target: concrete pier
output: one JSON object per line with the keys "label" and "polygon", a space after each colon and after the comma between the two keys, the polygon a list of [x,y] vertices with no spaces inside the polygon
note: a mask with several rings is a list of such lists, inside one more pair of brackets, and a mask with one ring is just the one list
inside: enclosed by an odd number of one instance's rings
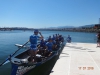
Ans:
{"label": "concrete pier", "polygon": [[66,44],[62,52],[59,57],[59,58],[56,63],[52,70],[53,71],[49,74],[51,75],[100,75],[100,47],[95,47],[98,45],[91,43],[69,43],[67,44]]}

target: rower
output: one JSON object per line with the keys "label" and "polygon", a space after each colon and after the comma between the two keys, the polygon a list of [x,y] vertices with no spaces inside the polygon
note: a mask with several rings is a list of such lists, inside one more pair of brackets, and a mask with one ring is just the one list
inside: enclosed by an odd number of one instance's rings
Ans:
{"label": "rower", "polygon": [[62,42],[64,41],[64,37],[63,39],[62,35],[59,35],[59,41]]}
{"label": "rower", "polygon": [[[35,62],[37,51],[38,53],[37,43],[38,39],[43,39],[43,37],[41,33],[42,32],[37,31],[39,30],[34,30],[34,34],[30,36],[30,40],[29,38],[31,44],[30,49],[30,55],[32,59],[34,55],[34,60]],[[41,36],[38,36],[38,32],[40,35]]]}
{"label": "rower", "polygon": [[50,35],[47,41],[49,41],[49,39],[52,39]]}
{"label": "rower", "polygon": [[46,41],[43,39],[42,39],[39,46],[39,52],[43,57],[44,53],[44,52],[46,48]]}
{"label": "rower", "polygon": [[53,48],[54,43],[53,45],[52,39],[49,39],[47,43],[46,44],[47,50],[45,51],[45,55],[46,57],[51,56]]}
{"label": "rower", "polygon": [[53,46],[53,50],[56,50],[57,49],[56,38],[53,34],[52,40]]}
{"label": "rower", "polygon": [[53,35],[52,40],[54,41],[56,39],[55,35]]}

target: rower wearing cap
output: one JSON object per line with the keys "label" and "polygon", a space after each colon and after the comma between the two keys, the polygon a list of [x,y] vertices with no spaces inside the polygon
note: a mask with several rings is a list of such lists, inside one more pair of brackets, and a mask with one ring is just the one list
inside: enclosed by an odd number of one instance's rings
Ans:
{"label": "rower wearing cap", "polygon": [[[37,45],[38,43],[37,44],[38,39],[43,39],[43,37],[41,33],[42,32],[40,32],[36,29],[35,31],[34,29],[34,34],[29,37],[31,38],[29,38],[31,46],[30,47],[30,52],[32,59],[34,55],[34,62],[36,58],[36,55],[38,51]],[[37,35],[40,34],[40,36]]]}

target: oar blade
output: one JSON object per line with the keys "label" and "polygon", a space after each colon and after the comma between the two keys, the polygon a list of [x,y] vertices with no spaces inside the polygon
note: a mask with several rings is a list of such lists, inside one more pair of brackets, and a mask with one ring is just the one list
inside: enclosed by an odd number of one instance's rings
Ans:
{"label": "oar blade", "polygon": [[5,63],[2,64],[4,65],[10,62],[8,59]]}
{"label": "oar blade", "polygon": [[5,65],[3,64],[7,64],[5,63],[10,60],[9,59],[8,57],[5,61],[0,64],[0,66]]}

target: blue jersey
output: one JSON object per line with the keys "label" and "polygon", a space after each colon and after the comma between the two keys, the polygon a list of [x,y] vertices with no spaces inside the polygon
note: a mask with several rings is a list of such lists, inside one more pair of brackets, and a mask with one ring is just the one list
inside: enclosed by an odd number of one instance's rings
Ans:
{"label": "blue jersey", "polygon": [[46,42],[45,41],[41,41],[40,44],[41,48],[42,47],[46,46]]}
{"label": "blue jersey", "polygon": [[63,37],[61,37],[60,36],[59,41],[63,41]]}
{"label": "blue jersey", "polygon": [[52,43],[55,45],[56,43],[55,39]]}
{"label": "blue jersey", "polygon": [[37,44],[37,42],[39,38],[39,36],[35,35],[31,35],[30,38],[30,43],[33,44]]}
{"label": "blue jersey", "polygon": [[71,37],[68,37],[67,40],[71,41]]}
{"label": "blue jersey", "polygon": [[39,38],[39,36],[37,35],[31,35],[30,38],[31,48],[36,48],[37,46],[37,42]]}
{"label": "blue jersey", "polygon": [[51,42],[47,42],[46,45],[47,46],[49,51],[52,51],[53,43]]}

